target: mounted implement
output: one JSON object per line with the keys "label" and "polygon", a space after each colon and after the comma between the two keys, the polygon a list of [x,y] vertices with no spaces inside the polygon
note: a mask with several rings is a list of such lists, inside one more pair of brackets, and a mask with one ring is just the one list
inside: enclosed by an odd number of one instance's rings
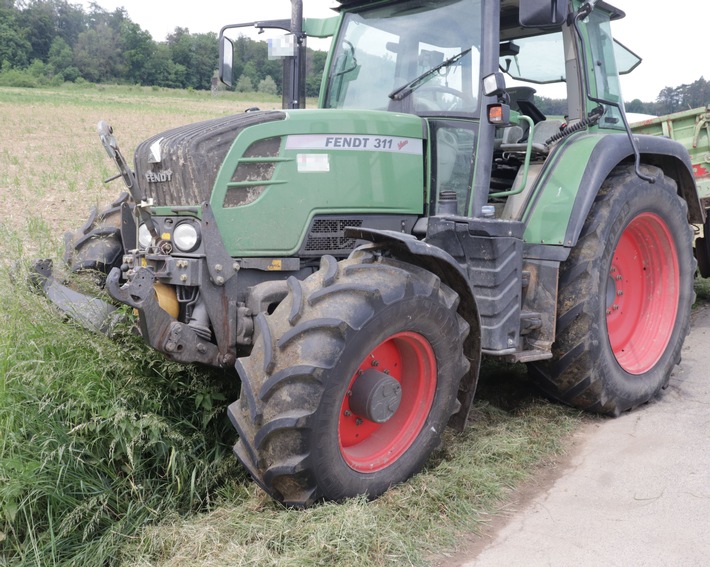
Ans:
{"label": "mounted implement", "polygon": [[[534,0],[360,1],[342,1],[335,20],[299,22],[300,2],[294,2],[295,21],[283,23],[300,46],[307,35],[334,35],[317,109],[252,112],[174,129],[143,142],[136,150],[134,171],[127,168],[110,136],[104,136],[136,205],[122,204],[123,261],[110,271],[105,285],[113,298],[137,310],[144,340],[173,360],[235,367],[243,388],[228,413],[239,435],[234,451],[256,481],[276,499],[297,506],[362,494],[374,497],[417,472],[440,442],[445,426],[465,427],[483,355],[527,363],[541,387],[564,403],[613,416],[649,401],[666,385],[688,331],[695,265],[690,224],[705,221],[687,151],[678,142],[658,136],[631,135],[619,93],[618,73],[632,69],[640,60],[611,37],[610,22],[624,13],[603,2]],[[564,117],[547,117],[535,106],[530,86],[506,87],[504,75],[534,84],[564,80],[568,108]],[[232,47],[222,40],[222,78],[231,82]],[[287,99],[298,101],[297,80]]]}

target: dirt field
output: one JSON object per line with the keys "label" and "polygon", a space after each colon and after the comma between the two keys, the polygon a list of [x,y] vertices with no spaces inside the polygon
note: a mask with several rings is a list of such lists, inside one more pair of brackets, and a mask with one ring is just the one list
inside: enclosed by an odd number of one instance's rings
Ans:
{"label": "dirt field", "polygon": [[116,137],[125,156],[131,160],[135,146],[145,138],[167,129],[189,123],[241,112],[250,107],[278,108],[281,102],[275,99],[268,102],[242,99],[225,93],[221,94],[157,91],[136,87],[89,87],[79,90],[57,90],[0,88],[0,219],[11,229],[46,238],[52,233],[59,241],[63,232],[81,226],[92,205],[102,206],[113,200],[125,188],[120,180],[106,184],[102,182],[117,172],[100,143],[96,130],[98,120],[104,120],[113,126]]}

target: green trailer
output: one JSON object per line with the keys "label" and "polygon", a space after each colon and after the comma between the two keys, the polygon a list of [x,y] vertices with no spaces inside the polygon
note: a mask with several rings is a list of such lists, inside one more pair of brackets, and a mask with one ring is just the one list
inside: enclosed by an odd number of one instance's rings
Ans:
{"label": "green trailer", "polygon": [[[695,267],[691,225],[706,222],[691,161],[684,146],[668,137],[631,133],[621,101],[618,74],[635,68],[640,59],[612,38],[611,22],[625,14],[604,1],[506,0],[342,0],[332,21],[302,21],[301,1],[295,0],[292,20],[255,23],[256,27],[283,27],[292,36],[291,85],[284,110],[248,112],[162,132],[139,145],[130,168],[107,124],[100,124],[101,139],[131,193],[67,240],[70,264],[107,271],[106,288],[115,300],[135,308],[144,340],[174,361],[233,367],[242,391],[227,411],[237,433],[235,453],[257,483],[274,498],[295,507],[362,494],[374,497],[417,472],[440,443],[445,427],[465,428],[483,355],[525,364],[542,389],[565,404],[613,416],[646,403],[665,389],[689,329]],[[302,49],[308,35],[333,35],[317,109],[301,109]],[[506,86],[506,78],[529,83],[563,82],[567,90],[565,118],[547,117],[535,106],[530,87]],[[232,46],[222,33],[222,78],[231,82]],[[56,297],[61,288],[44,263],[39,280]]]}
{"label": "green trailer", "polygon": [[[680,143],[688,150],[691,159],[693,172],[698,192],[703,208],[710,209],[710,105],[706,106],[639,121],[631,124],[632,131],[636,134],[668,137]],[[704,278],[710,277],[710,240],[706,237],[710,232],[710,224],[707,220],[703,225],[703,236],[696,238],[695,242],[699,273]]]}
{"label": "green trailer", "polygon": [[634,133],[642,135],[662,136],[678,141],[688,150],[691,158],[693,172],[701,201],[705,209],[710,208],[710,105],[631,123],[631,128]]}

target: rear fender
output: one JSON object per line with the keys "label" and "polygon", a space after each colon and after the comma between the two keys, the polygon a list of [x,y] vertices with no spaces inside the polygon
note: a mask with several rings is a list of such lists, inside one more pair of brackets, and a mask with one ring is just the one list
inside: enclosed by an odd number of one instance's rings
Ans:
{"label": "rear fender", "polygon": [[[523,217],[526,227],[524,239],[527,243],[561,245],[570,248],[576,244],[585,221],[601,185],[615,167],[624,162],[629,163],[633,160],[633,152],[626,134],[610,134],[602,136],[587,133],[576,136],[565,144],[550,158],[552,162],[547,166],[539,188],[533,196]],[[667,138],[640,135],[635,136],[641,157],[641,163],[656,166],[662,169],[665,175],[676,182],[679,194],[688,204],[689,222],[703,224],[705,217],[705,212],[701,204],[693,176],[692,165],[688,152],[681,144]],[[584,170],[580,171],[578,163],[586,163]]]}
{"label": "rear fender", "polygon": [[477,384],[481,357],[481,328],[478,310],[474,295],[465,272],[453,257],[438,247],[432,246],[409,235],[397,232],[362,228],[348,228],[345,236],[371,242],[368,246],[387,250],[395,257],[401,260],[421,267],[435,274],[448,286],[457,292],[460,298],[458,312],[470,325],[471,330],[464,344],[464,354],[470,362],[470,370],[460,381],[458,398],[461,406],[458,412],[452,416],[449,425],[460,432],[464,429],[473,400]]}

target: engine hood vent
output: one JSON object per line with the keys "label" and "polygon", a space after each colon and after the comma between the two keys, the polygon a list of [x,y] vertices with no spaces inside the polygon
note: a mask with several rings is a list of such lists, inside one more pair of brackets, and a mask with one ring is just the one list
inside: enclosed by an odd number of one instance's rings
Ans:
{"label": "engine hood vent", "polygon": [[137,181],[146,199],[153,199],[154,204],[160,206],[196,205],[209,200],[217,175],[230,147],[241,130],[257,124],[284,119],[287,115],[278,111],[266,111],[240,114],[192,124],[169,130],[147,139],[137,147],[134,160]]}

